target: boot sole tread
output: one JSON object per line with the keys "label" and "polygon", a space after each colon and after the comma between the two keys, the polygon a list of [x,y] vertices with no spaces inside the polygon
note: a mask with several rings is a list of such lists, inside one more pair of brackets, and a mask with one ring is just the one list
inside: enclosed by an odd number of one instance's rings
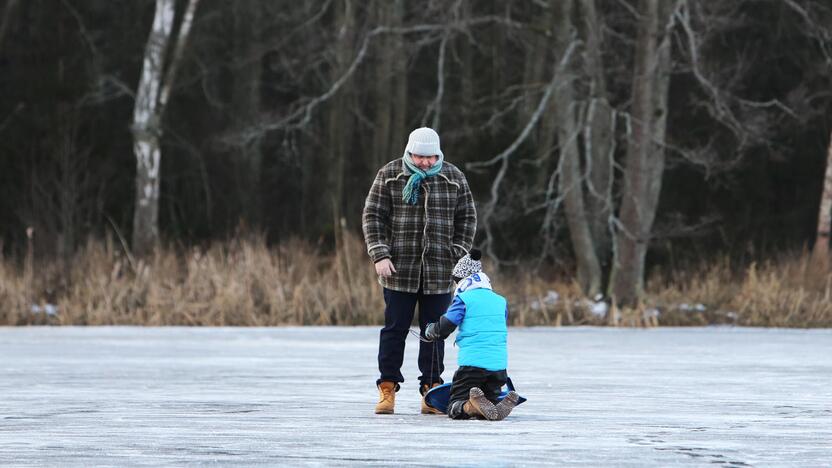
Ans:
{"label": "boot sole tread", "polygon": [[497,420],[503,420],[510,414],[514,407],[518,404],[519,400],[519,395],[515,392],[511,391],[503,400],[496,405],[497,416]]}
{"label": "boot sole tread", "polygon": [[469,392],[469,399],[471,402],[473,407],[487,420],[497,420],[499,414],[496,408],[484,395],[483,391],[475,386]]}

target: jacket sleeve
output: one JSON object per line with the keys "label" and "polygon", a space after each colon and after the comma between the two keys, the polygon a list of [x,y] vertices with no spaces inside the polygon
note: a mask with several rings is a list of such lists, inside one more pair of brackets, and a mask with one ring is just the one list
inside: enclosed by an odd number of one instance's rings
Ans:
{"label": "jacket sleeve", "polygon": [[453,332],[462,321],[466,312],[465,303],[456,295],[447,312],[441,316],[437,322],[431,323],[426,327],[425,336],[430,340],[440,339],[444,340]]}
{"label": "jacket sleeve", "polygon": [[439,321],[429,324],[426,328],[424,336],[430,340],[434,340],[438,339],[443,340],[447,338],[458,326],[454,324],[443,315],[440,317]]}
{"label": "jacket sleeve", "polygon": [[392,204],[389,191],[385,185],[383,172],[381,169],[376,175],[366,199],[362,215],[362,227],[368,254],[374,263],[391,257],[389,241],[387,237],[387,229],[389,224]]}
{"label": "jacket sleeve", "polygon": [[464,318],[466,311],[466,307],[464,301],[458,296],[454,296],[453,300],[451,304],[446,312],[442,317],[446,318],[450,322],[457,327],[461,323]]}
{"label": "jacket sleeve", "polygon": [[455,260],[459,259],[469,252],[472,247],[477,225],[477,216],[473,196],[464,174],[460,172],[460,187],[454,217],[454,231],[452,243],[453,243],[452,249],[456,257]]}

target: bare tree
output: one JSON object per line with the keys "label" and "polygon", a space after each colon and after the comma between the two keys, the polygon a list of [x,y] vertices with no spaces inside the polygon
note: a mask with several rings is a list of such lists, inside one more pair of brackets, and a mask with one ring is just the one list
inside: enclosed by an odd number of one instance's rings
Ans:
{"label": "bare tree", "polygon": [[[231,94],[231,114],[235,120],[235,128],[247,128],[256,125],[261,109],[261,54],[257,52],[261,41],[260,33],[264,20],[264,13],[261,2],[241,2],[237,1],[228,5],[233,16],[233,33],[234,70]],[[261,184],[260,176],[263,157],[261,146],[262,142],[258,139],[241,145],[232,149],[235,153],[235,167],[237,171],[237,187],[242,217],[251,225],[258,225],[261,218],[260,190]]]}
{"label": "bare tree", "polygon": [[[161,153],[160,146],[160,138],[162,134],[161,120],[168,101],[175,76],[180,63],[199,0],[189,0],[179,28],[178,36],[171,45],[171,39],[175,17],[175,0],[156,0],[154,20],[145,50],[142,71],[136,95],[132,129],[134,137],[134,152],[137,160],[136,173],[136,198],[133,223],[133,249],[139,255],[148,254],[159,241],[158,212]],[[169,49],[173,50],[168,58]]]}
{"label": "bare tree", "polygon": [[[551,61],[561,59],[571,38],[571,23],[568,31],[559,30],[568,19],[562,16],[566,10],[572,10],[572,4],[559,6],[558,1],[548,1],[541,13],[532,20],[533,27],[541,32],[531,38],[529,52],[525,59],[523,81],[526,87],[533,89],[545,79],[545,75],[549,72]],[[556,94],[548,101],[545,113],[541,116],[539,129],[533,136],[540,170],[536,171],[534,186],[539,190],[547,186],[551,175],[552,167],[557,165],[558,158],[554,155],[558,132],[558,115],[554,107],[559,105]],[[534,110],[536,101],[528,90],[524,94],[525,98],[519,112],[521,123],[525,123]],[[556,86],[573,85],[568,81],[560,80]],[[556,66],[555,73],[563,73]],[[548,225],[544,227],[544,232],[548,229]]]}
{"label": "bare tree", "polygon": [[[331,212],[336,220],[341,219],[344,206],[344,179],[354,125],[353,111],[355,107],[352,81],[344,84],[341,90],[331,101],[327,116],[328,121],[326,157],[320,162],[325,170],[331,189]],[[335,35],[334,54],[331,72],[332,81],[336,80],[345,73],[351,63],[356,41],[356,28],[357,4],[351,0],[336,0],[335,5]],[[308,181],[310,188],[318,183],[319,174],[312,174]]]}
{"label": "bare tree", "polygon": [[827,265],[829,261],[829,246],[830,236],[832,232],[832,133],[830,133],[830,140],[828,148],[825,174],[822,194],[821,195],[817,226],[817,234],[813,248],[813,259],[823,265]]}
{"label": "bare tree", "polygon": [[[528,87],[539,80],[540,68],[534,62],[546,61],[550,55],[556,63],[554,93],[546,112],[540,119],[540,129],[536,144],[540,157],[535,186],[544,189],[546,209],[542,229],[543,235],[548,236],[555,219],[554,212],[563,204],[571,242],[577,266],[577,279],[585,294],[593,298],[604,290],[604,268],[611,251],[608,223],[612,212],[612,174],[614,142],[614,112],[608,101],[601,53],[600,24],[593,0],[554,1],[547,2],[543,11],[535,20],[538,28],[547,33],[531,38],[536,46],[526,59],[524,77]],[[554,178],[558,179],[556,199],[551,195]],[[551,156],[557,140],[558,157]],[[576,49],[583,50],[582,55],[567,53]],[[537,47],[552,53],[543,54]]]}
{"label": "bare tree", "polygon": [[[634,58],[639,25],[650,18],[636,0],[431,1],[416,5],[400,0],[357,0],[201,2],[184,61],[172,59],[188,0],[117,2],[60,0],[53,9],[46,2],[0,1],[0,82],[7,91],[0,99],[0,234],[7,239],[6,251],[26,245],[22,227],[33,225],[40,255],[62,240],[66,254],[88,233],[101,233],[101,220],[130,225],[135,210],[137,251],[143,234],[155,240],[162,218],[165,232],[186,241],[228,236],[241,216],[276,239],[293,235],[329,240],[334,204],[348,221],[363,194],[350,188],[365,183],[368,171],[397,156],[410,125],[441,124],[451,163],[464,164],[497,155],[486,168],[472,173],[470,182],[482,206],[480,230],[488,255],[500,255],[500,265],[570,263],[588,296],[607,291],[614,249],[613,234],[650,246],[649,259],[662,265],[681,240],[689,247],[681,257],[693,258],[696,247],[752,245],[755,258],[783,245],[798,246],[816,225],[818,193],[787,189],[786,183],[817,177],[828,142],[832,37],[829,0],[736,1],[732,2],[679,0],[673,18],[673,92],[666,139],[652,131],[647,138],[638,133],[647,114],[634,99]],[[627,224],[649,208],[617,207],[637,192],[631,175],[624,177],[625,161],[640,139],[665,150],[665,176],[684,181],[685,187],[662,182],[661,207],[649,232]],[[155,34],[168,42],[148,41],[149,24],[136,23],[137,12],[152,18],[156,6],[170,21]],[[133,135],[124,136],[124,112],[134,111],[136,155],[131,154]],[[162,200],[158,193],[160,150],[189,157],[163,161]],[[702,227],[702,219],[728,219],[738,213],[746,220]],[[118,155],[137,160],[138,174],[125,173]],[[61,102],[77,121],[60,127]],[[141,69],[145,43],[158,57]],[[164,87],[177,63],[182,63],[173,87]],[[123,80],[143,72],[142,89]],[[166,110],[162,90],[178,97]],[[737,203],[721,202],[731,192]],[[696,185],[696,197],[685,196]]]}
{"label": "bare tree", "polygon": [[[374,103],[375,107],[373,141],[372,167],[379,167],[395,156],[394,149],[401,146],[406,123],[405,118],[407,110],[407,88],[406,59],[402,37],[398,35],[388,35],[381,38],[377,45],[376,83]],[[404,0],[377,0],[375,8],[378,24],[393,27],[401,27],[404,13]]]}
{"label": "bare tree", "polygon": [[[612,250],[610,222],[613,211],[613,201],[612,197],[615,142],[615,129],[616,113],[609,102],[604,65],[601,54],[602,48],[601,32],[604,27],[595,8],[595,0],[581,0],[580,9],[585,40],[584,69],[589,86],[585,116],[582,129],[585,155],[586,191],[586,208],[592,240],[602,275],[608,274]],[[606,280],[601,277],[601,290],[606,289]]]}
{"label": "bare tree", "polygon": [[624,172],[624,181],[611,283],[611,293],[616,303],[629,305],[638,302],[643,293],[645,258],[658,203],[665,160],[665,150],[664,146],[666,125],[668,89],[670,78],[670,30],[673,25],[673,13],[679,1],[651,0],[641,0],[639,6],[640,23],[637,37],[632,92],[631,130],[629,136]]}
{"label": "bare tree", "polygon": [[555,11],[556,24],[554,28],[555,46],[555,55],[560,61],[556,71],[557,79],[554,96],[554,111],[557,121],[557,133],[560,150],[561,172],[560,192],[563,199],[572,244],[576,259],[578,281],[585,293],[592,296],[601,291],[601,269],[594,245],[584,201],[578,134],[580,130],[579,105],[575,95],[574,83],[577,78],[571,58],[565,54],[570,43],[576,39],[577,32],[572,23],[574,0],[553,0],[550,5]]}

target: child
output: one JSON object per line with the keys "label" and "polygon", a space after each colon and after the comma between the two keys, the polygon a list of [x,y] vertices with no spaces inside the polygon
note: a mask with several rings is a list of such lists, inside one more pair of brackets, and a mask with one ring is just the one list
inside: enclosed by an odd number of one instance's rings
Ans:
{"label": "child", "polygon": [[448,417],[455,419],[468,419],[472,417],[491,420],[503,420],[518,403],[519,395],[513,391],[497,404],[502,387],[507,381],[507,300],[493,291],[488,277],[482,270],[480,250],[472,249],[470,253],[459,260],[452,272],[453,279],[457,284],[452,302],[446,313],[437,322],[429,324],[424,334],[428,340],[445,339],[459,326],[456,342],[459,348],[458,357],[459,368],[454,375],[448,407]]}

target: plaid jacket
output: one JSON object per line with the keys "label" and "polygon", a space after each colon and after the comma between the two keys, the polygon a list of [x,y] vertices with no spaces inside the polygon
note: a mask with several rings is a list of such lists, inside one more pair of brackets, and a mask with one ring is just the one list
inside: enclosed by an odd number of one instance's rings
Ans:
{"label": "plaid jacket", "polygon": [[437,175],[424,179],[420,185],[419,202],[415,205],[405,203],[402,198],[402,191],[411,174],[400,158],[388,163],[380,169],[373,182],[364,206],[362,224],[367,250],[374,263],[386,258],[390,258],[397,272],[388,278],[379,277],[379,282],[383,287],[397,291],[415,293],[419,291],[421,285],[424,294],[437,294],[448,293],[453,290],[451,272],[457,260],[466,254],[472,246],[476,228],[476,213],[473,197],[464,174],[454,165],[444,161],[441,171]]}

